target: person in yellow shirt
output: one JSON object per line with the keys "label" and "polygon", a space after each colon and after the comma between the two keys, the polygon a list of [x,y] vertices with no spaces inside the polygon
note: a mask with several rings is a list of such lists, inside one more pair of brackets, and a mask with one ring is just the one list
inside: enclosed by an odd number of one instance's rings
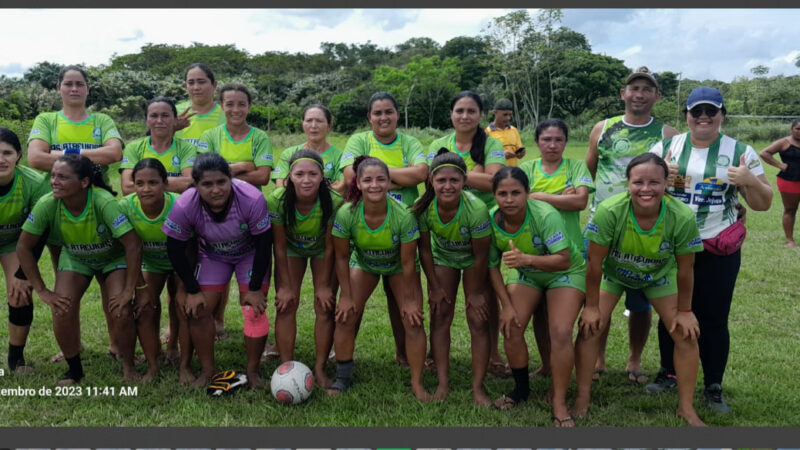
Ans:
{"label": "person in yellow shirt", "polygon": [[509,123],[511,119],[513,111],[513,105],[511,101],[507,99],[501,99],[496,102],[493,111],[494,119],[485,130],[488,135],[497,139],[503,143],[507,165],[512,166],[517,166],[518,159],[525,157],[525,149],[522,143],[518,129]]}

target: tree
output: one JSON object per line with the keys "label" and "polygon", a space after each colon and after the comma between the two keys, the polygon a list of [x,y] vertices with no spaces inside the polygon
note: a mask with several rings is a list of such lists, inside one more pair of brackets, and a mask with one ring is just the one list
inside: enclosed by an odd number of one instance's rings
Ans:
{"label": "tree", "polygon": [[757,65],[750,70],[753,75],[757,77],[761,77],[765,76],[769,73],[769,69],[767,66],[763,65]]}
{"label": "tree", "polygon": [[489,71],[490,63],[489,57],[487,52],[488,48],[487,40],[483,37],[476,37],[460,36],[447,41],[440,51],[440,56],[443,58],[453,57],[459,59],[462,73],[461,78],[461,90],[477,90],[477,86],[481,84]]}
{"label": "tree", "polygon": [[63,66],[59,64],[44,61],[33,66],[24,73],[23,79],[28,82],[35,82],[47,89],[55,89],[59,81],[59,73]]}
{"label": "tree", "polygon": [[560,110],[570,115],[578,116],[598,98],[612,96],[619,91],[622,79],[630,72],[621,60],[607,56],[594,54],[587,52],[571,50],[566,52],[563,59],[559,65],[559,75],[554,81],[557,105]]}

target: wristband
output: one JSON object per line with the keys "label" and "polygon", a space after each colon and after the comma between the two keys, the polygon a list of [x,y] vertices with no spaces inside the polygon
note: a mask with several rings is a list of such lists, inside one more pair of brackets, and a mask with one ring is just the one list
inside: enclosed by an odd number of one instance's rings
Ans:
{"label": "wristband", "polygon": [[679,312],[689,313],[692,312],[692,309],[678,309],[678,313]]}
{"label": "wristband", "polygon": [[134,288],[137,290],[141,290],[147,288],[148,286],[147,284],[143,284],[145,285],[137,286]]}

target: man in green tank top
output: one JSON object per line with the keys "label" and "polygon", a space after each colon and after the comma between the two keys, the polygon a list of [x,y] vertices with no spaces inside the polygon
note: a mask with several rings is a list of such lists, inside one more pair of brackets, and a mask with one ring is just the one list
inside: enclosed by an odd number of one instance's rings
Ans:
{"label": "man in green tank top", "polygon": [[[654,145],[663,139],[678,134],[677,130],[654,118],[651,114],[653,106],[660,98],[659,86],[655,76],[647,67],[643,66],[633,71],[628,77],[619,94],[625,105],[625,114],[596,122],[591,132],[585,162],[594,178],[596,188],[591,206],[590,220],[600,202],[618,193],[625,191],[627,186],[625,173],[627,165],[635,156],[646,152]],[[652,313],[651,307],[641,290],[626,289],[625,305],[630,314],[628,319],[629,329],[629,355],[626,370],[632,382],[643,383],[647,381],[647,377],[642,373],[641,358],[651,325]],[[609,327],[606,329],[595,369],[595,374],[605,373],[605,344]]]}

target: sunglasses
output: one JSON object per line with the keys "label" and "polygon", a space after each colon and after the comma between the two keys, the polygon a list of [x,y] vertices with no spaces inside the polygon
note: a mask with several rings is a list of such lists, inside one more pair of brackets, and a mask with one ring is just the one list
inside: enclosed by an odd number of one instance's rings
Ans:
{"label": "sunglasses", "polygon": [[693,118],[699,118],[704,113],[710,118],[716,116],[721,109],[715,106],[707,104],[703,104],[695,107],[690,110],[689,111]]}

